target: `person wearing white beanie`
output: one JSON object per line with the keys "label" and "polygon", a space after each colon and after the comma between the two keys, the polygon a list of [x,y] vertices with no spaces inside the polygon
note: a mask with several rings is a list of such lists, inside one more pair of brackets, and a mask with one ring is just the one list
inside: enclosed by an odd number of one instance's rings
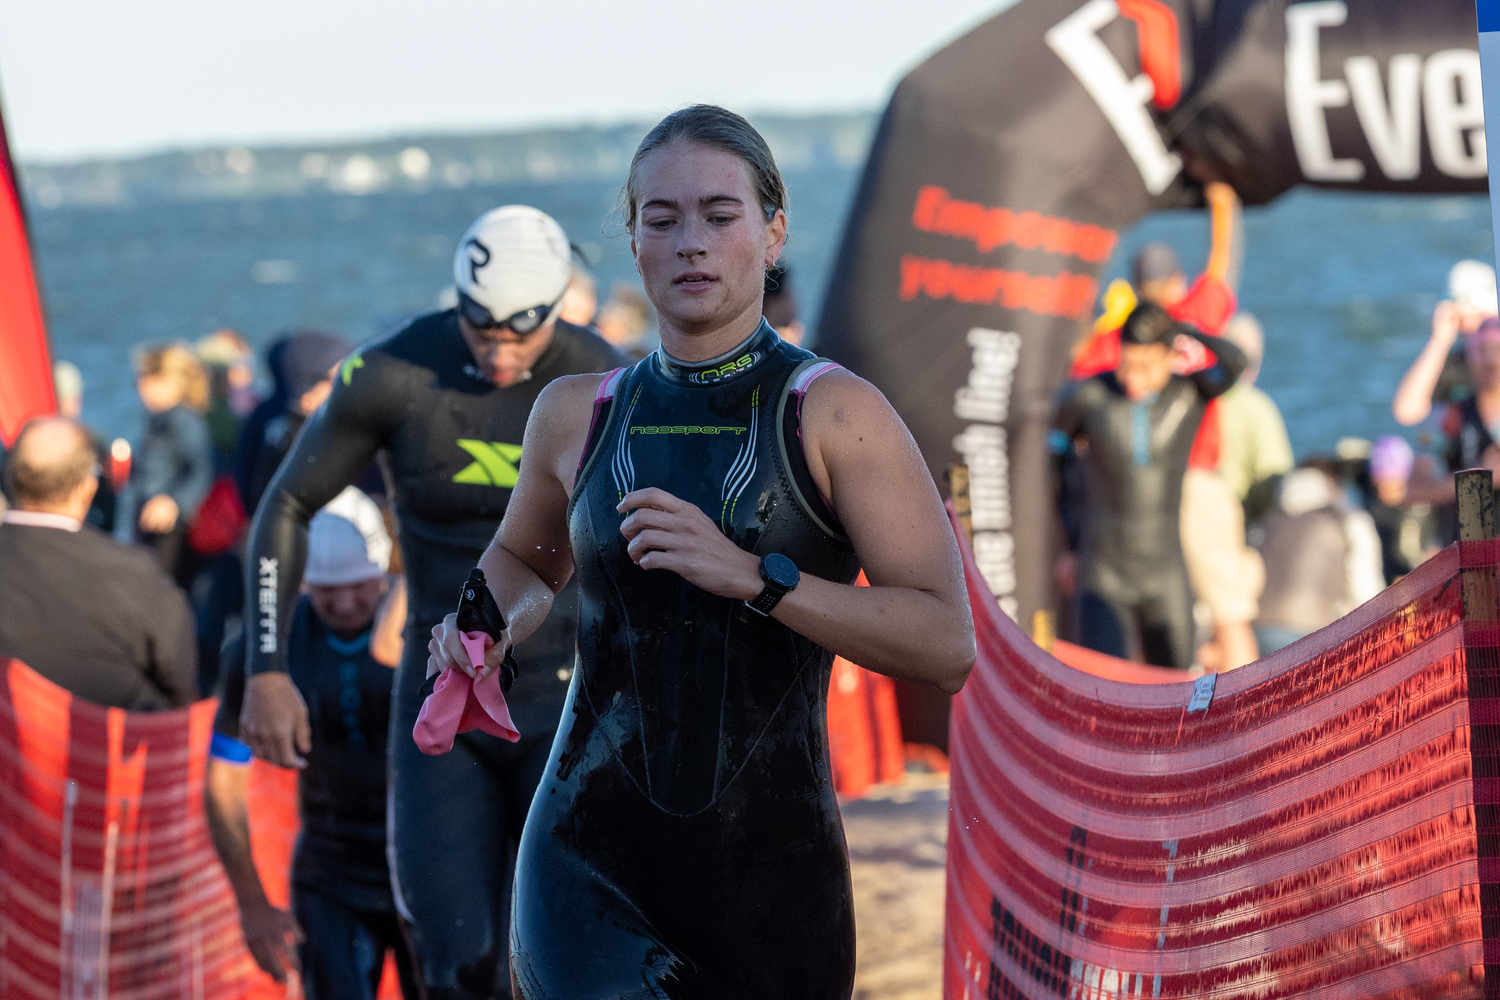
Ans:
{"label": "person wearing white beanie", "polygon": [[307,997],[375,996],[387,949],[394,949],[405,996],[418,996],[385,864],[386,763],[393,671],[401,650],[385,664],[374,653],[375,620],[385,594],[392,542],[371,499],[351,487],[311,518],[302,598],[296,609],[287,651],[289,672],[310,715],[309,749],[298,785],[303,828],[292,863],[292,903],[290,913],[268,903],[249,853],[246,801],[249,748],[238,739],[244,688],[243,633],[226,647],[208,778],[207,810],[214,841],[237,897],[244,940],[260,968],[282,982],[288,968],[299,969]]}

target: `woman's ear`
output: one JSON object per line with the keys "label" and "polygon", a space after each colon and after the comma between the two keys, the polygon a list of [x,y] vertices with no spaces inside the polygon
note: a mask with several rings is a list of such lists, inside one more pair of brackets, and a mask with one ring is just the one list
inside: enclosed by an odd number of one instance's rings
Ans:
{"label": "woman's ear", "polygon": [[769,268],[777,263],[783,251],[788,233],[788,222],[785,212],[778,208],[767,225],[769,239],[765,256],[765,266]]}

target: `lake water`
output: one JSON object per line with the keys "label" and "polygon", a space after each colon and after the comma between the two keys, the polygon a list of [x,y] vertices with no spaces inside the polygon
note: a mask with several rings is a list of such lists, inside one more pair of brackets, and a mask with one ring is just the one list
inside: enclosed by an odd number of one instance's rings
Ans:
{"label": "lake water", "polygon": [[[451,255],[457,238],[478,213],[504,203],[531,203],[555,215],[575,242],[596,248],[601,296],[616,281],[635,281],[626,241],[610,218],[619,189],[617,183],[570,181],[554,183],[513,183],[358,196],[332,193],[241,199],[160,201],[99,207],[30,207],[30,216],[55,355],[78,364],[86,378],[85,418],[106,436],[136,436],[142,421],[130,367],[131,349],[144,342],[196,338],[221,326],[233,326],[259,347],[291,327],[322,327],[362,340],[384,333],[407,316],[432,308],[450,281]],[[1341,435],[1373,436],[1397,430],[1388,408],[1395,383],[1426,340],[1430,311],[1444,292],[1448,267],[1465,256],[1493,261],[1488,199],[1482,196],[1389,196],[1297,191],[1264,208],[1248,210],[1242,305],[1259,316],[1267,331],[1267,355],[1260,384],[1282,406],[1298,455],[1328,451]],[[858,172],[830,166],[788,174],[793,224],[788,254],[798,278],[806,320],[813,321]],[[1179,212],[1150,217],[1125,236],[1105,279],[1123,273],[1134,250],[1151,239],[1173,243],[1190,269],[1200,266],[1208,247],[1206,214]]]}

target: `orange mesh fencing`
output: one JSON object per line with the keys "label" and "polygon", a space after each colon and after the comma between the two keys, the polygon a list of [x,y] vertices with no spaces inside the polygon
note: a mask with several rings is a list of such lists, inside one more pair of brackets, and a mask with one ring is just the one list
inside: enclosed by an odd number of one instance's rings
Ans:
{"label": "orange mesh fencing", "polygon": [[[250,829],[251,854],[268,901],[280,909],[289,909],[291,862],[300,825],[298,806],[298,772],[255,759],[251,761],[247,791],[247,812]],[[294,979],[285,987],[257,967],[252,967],[248,974],[246,1000],[279,1000],[300,996],[300,988]]]}
{"label": "orange mesh fencing", "polygon": [[205,763],[215,705],[211,699],[177,711],[146,714],[104,708],[75,698],[16,660],[0,660],[0,899],[0,996],[7,1000],[203,998],[209,1000],[239,999],[250,960],[240,937],[237,909],[208,834],[202,804]]}
{"label": "orange mesh fencing", "polygon": [[[904,774],[905,764],[895,685],[891,678],[864,669],[841,657],[836,657],[833,663],[827,700],[827,722],[834,787],[838,795],[848,799],[861,797],[875,784],[900,782]],[[856,583],[861,586],[868,586],[862,572]]]}
{"label": "orange mesh fencing", "polygon": [[[213,846],[203,811],[204,776],[216,702],[210,699],[173,712],[131,713],[79,700],[18,661],[0,659],[0,997],[4,1000],[176,1000],[278,1000],[302,996],[297,982],[283,988],[254,966],[241,937],[237,906]],[[253,855],[269,900],[279,908],[289,906],[291,858],[299,828],[296,772],[254,761],[248,797]],[[393,962],[388,955],[379,994],[381,1000],[401,1000]]]}
{"label": "orange mesh fencing", "polygon": [[862,796],[875,784],[900,782],[904,774],[905,764],[894,682],[889,678],[866,670],[841,657],[834,659],[827,702],[828,731],[835,792],[848,800]]}
{"label": "orange mesh fencing", "polygon": [[944,978],[946,998],[1116,998],[1443,997],[1500,995],[1500,815],[1500,695],[1495,593],[1496,543],[1454,545],[1351,615],[1279,652],[1228,674],[1164,684],[1120,679],[1108,658],[1087,658],[1078,670],[1043,652],[999,609],[963,544],[979,650],[977,669],[953,704]]}

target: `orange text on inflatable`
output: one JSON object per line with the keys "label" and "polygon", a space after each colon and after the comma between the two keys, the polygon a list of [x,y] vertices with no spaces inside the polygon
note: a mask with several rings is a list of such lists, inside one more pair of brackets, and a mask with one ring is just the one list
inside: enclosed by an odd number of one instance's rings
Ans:
{"label": "orange text on inflatable", "polygon": [[1090,276],[1063,272],[1055,276],[1035,275],[1019,271],[965,265],[904,254],[900,261],[901,278],[899,296],[902,301],[911,301],[920,294],[933,299],[951,299],[968,304],[991,305],[1072,319],[1087,319],[1097,292],[1097,281]]}
{"label": "orange text on inflatable", "polygon": [[912,218],[916,230],[971,240],[980,252],[988,253],[1000,246],[1009,244],[1026,250],[1037,249],[1075,257],[1091,263],[1102,263],[1108,260],[1117,242],[1117,234],[1108,228],[1028,211],[1017,212],[1005,207],[995,207],[954,199],[944,187],[928,184],[919,189]]}

